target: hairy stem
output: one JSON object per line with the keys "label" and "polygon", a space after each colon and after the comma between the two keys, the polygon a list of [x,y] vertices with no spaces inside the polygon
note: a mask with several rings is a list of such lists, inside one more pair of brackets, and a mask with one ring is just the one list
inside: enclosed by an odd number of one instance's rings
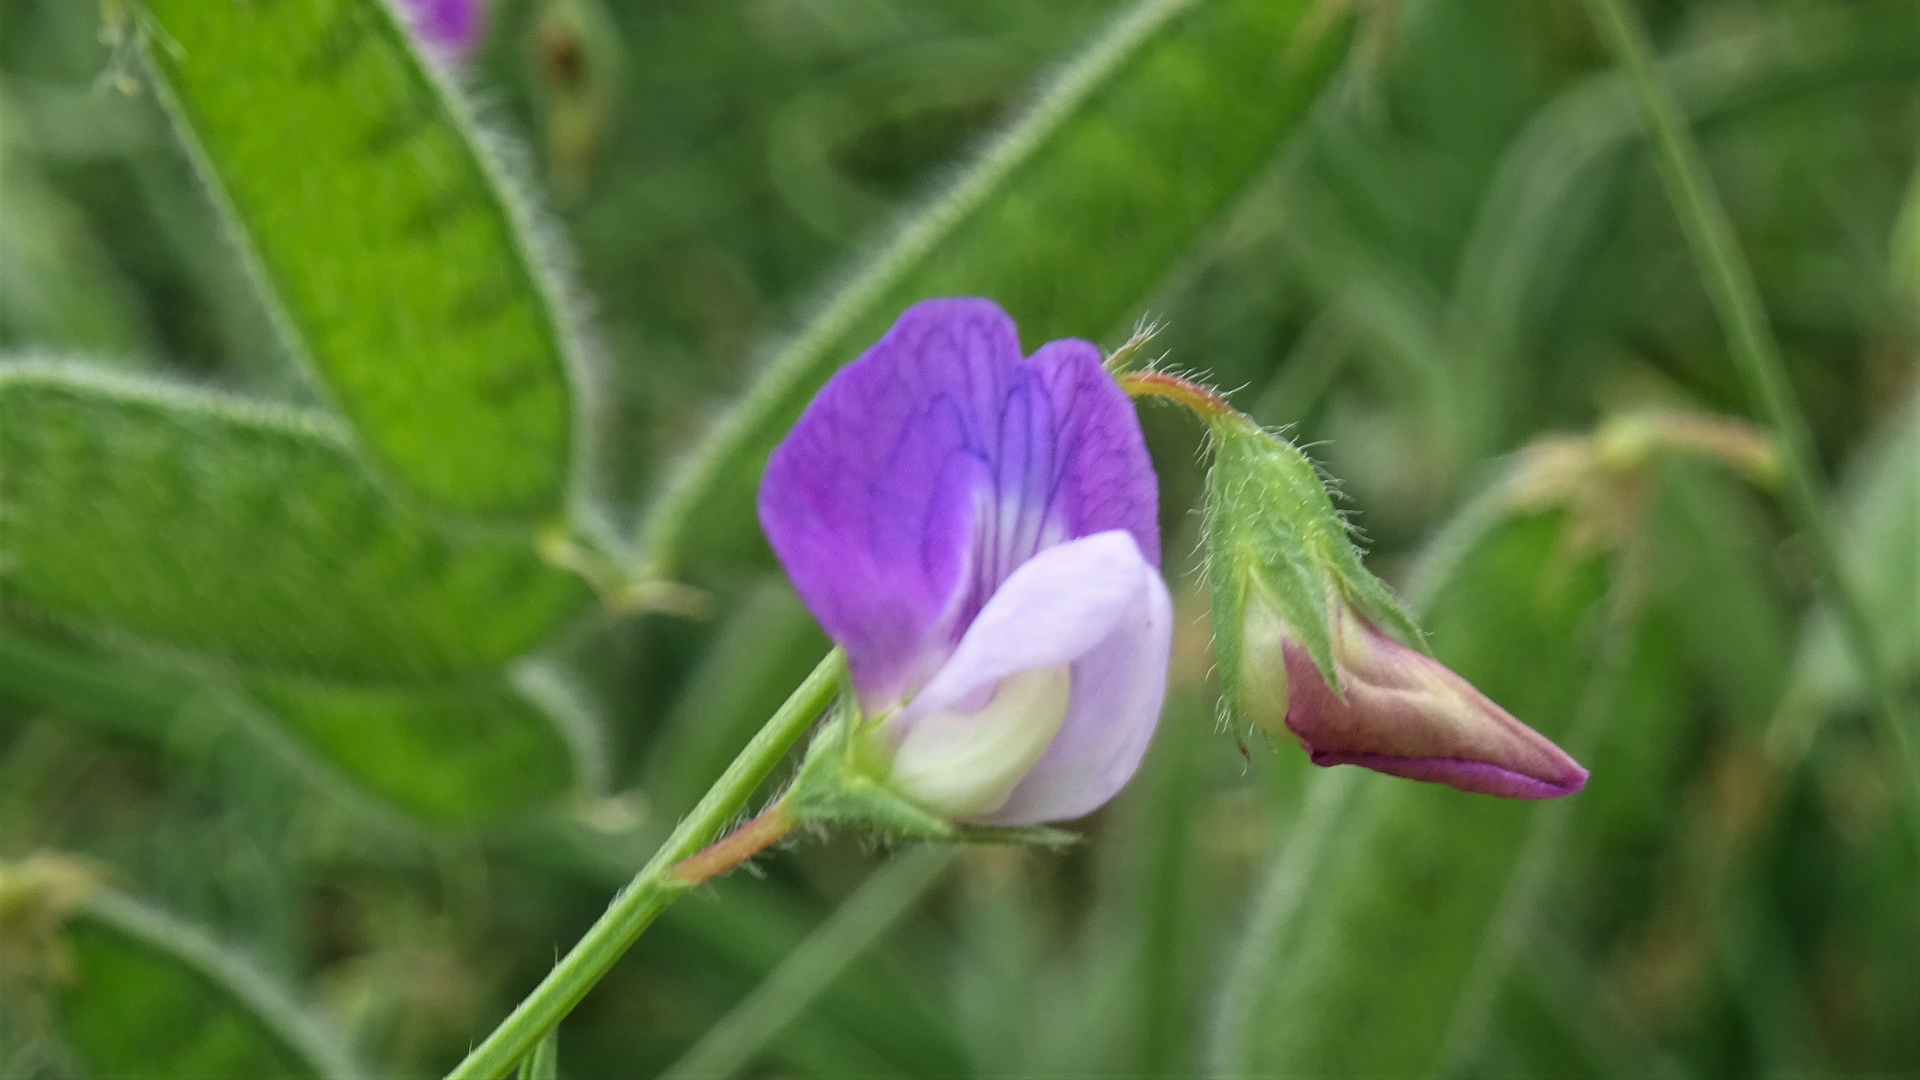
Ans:
{"label": "hairy stem", "polygon": [[1182,405],[1209,421],[1225,416],[1235,411],[1221,395],[1202,384],[1163,372],[1141,371],[1124,374],[1118,377],[1119,384],[1128,395],[1135,398],[1155,397]]}
{"label": "hairy stem", "polygon": [[671,875],[679,882],[689,885],[700,884],[735,868],[788,835],[799,822],[783,801],[778,801],[738,829],[674,866]]}
{"label": "hairy stem", "polygon": [[[737,817],[754,792],[838,693],[844,661],[842,652],[830,652],[745,747],[721,777],[602,916],[511,1014],[448,1075],[446,1080],[500,1080],[538,1044],[594,986],[668,904],[703,879],[683,876],[676,870],[696,855],[727,823]],[[711,873],[719,873],[747,857],[747,853],[725,865],[715,865]]]}
{"label": "hairy stem", "polygon": [[1626,0],[1586,0],[1592,19],[1634,89],[1654,144],[1661,175],[1749,393],[1777,437],[1781,454],[1784,501],[1806,543],[1867,686],[1884,739],[1900,761],[1907,813],[1920,843],[1920,762],[1867,612],[1845,578],[1824,511],[1816,455],[1753,278],[1702,156],[1670,91],[1655,70],[1645,28]]}

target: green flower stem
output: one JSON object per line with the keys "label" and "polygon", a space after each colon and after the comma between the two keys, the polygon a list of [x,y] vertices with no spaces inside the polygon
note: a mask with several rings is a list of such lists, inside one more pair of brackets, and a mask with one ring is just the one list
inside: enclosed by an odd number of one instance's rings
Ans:
{"label": "green flower stem", "polygon": [[1646,30],[1625,0],[1586,0],[1593,21],[1635,90],[1656,149],[1661,175],[1749,392],[1778,438],[1782,459],[1782,486],[1787,506],[1805,540],[1868,687],[1885,740],[1898,757],[1905,776],[1906,807],[1920,842],[1920,762],[1866,610],[1845,578],[1826,518],[1811,437],[1794,395],[1753,278],[1699,150],[1668,87],[1655,72]]}
{"label": "green flower stem", "polygon": [[755,791],[839,692],[844,666],[844,655],[837,649],[827,655],[761,729],[605,913],[513,1012],[450,1073],[446,1080],[501,1080],[539,1043],[595,985],[665,907],[696,884],[674,870],[703,849],[727,823],[737,817]]}

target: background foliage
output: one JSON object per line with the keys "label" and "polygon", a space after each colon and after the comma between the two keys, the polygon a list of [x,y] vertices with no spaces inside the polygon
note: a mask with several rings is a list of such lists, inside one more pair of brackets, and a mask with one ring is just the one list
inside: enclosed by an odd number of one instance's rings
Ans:
{"label": "background foliage", "polygon": [[[673,907],[562,1029],[559,1075],[1888,1075],[1920,1071],[1920,905],[1909,792],[1787,520],[1735,366],[1651,161],[1635,101],[1572,0],[1373,3],[811,0],[496,0],[488,43],[451,88],[365,0],[236,5],[0,0],[0,1071],[8,1075],[438,1075],[493,1025],[587,924],[826,648],[750,525],[758,458],[823,378],[919,295],[982,292],[1009,306],[1031,345],[1068,334],[1115,346],[1149,316],[1172,365],[1206,371],[1263,423],[1296,425],[1445,660],[1594,769],[1587,791],[1555,805],[1511,804],[1347,770],[1313,771],[1296,749],[1218,726],[1197,568],[1198,426],[1148,405],[1182,634],[1164,726],[1142,775],[1067,854],[799,843]],[[1910,725],[1920,697],[1920,11],[1909,1],[1703,0],[1645,6],[1667,78],[1706,149],[1813,429],[1844,554],[1886,645]],[[640,612],[617,567],[698,585],[701,614]]]}

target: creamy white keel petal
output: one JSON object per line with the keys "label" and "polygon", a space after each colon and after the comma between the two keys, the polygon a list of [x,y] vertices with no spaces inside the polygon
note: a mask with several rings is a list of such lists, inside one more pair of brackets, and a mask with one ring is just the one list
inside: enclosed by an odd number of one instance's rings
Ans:
{"label": "creamy white keel petal", "polygon": [[1070,666],[1061,664],[1011,675],[999,681],[986,705],[976,711],[941,710],[923,714],[916,720],[897,750],[892,776],[900,791],[926,807],[952,819],[972,818],[998,811],[1053,740],[1067,714],[1071,684]]}

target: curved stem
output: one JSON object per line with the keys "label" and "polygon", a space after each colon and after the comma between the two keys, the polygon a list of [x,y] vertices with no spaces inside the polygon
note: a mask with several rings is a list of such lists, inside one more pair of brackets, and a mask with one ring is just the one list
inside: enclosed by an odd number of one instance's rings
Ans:
{"label": "curved stem", "polygon": [[1182,405],[1210,421],[1235,412],[1230,404],[1218,393],[1198,383],[1165,372],[1139,371],[1118,376],[1119,385],[1131,398],[1156,397]]}
{"label": "curved stem", "polygon": [[1757,287],[1701,154],[1669,89],[1655,70],[1645,29],[1625,0],[1586,0],[1592,19],[1638,96],[1668,194],[1729,342],[1730,350],[1751,395],[1779,442],[1786,505],[1806,543],[1871,695],[1882,734],[1905,776],[1904,804],[1920,844],[1920,760],[1878,645],[1876,629],[1842,571],[1834,539],[1825,517],[1813,443],[1763,308]]}
{"label": "curved stem", "polygon": [[[602,916],[514,1011],[447,1076],[447,1080],[500,1080],[537,1045],[595,985],[667,905],[698,883],[675,872],[740,812],[754,792],[838,693],[845,657],[838,649],[828,654],[746,746],[721,777]],[[736,864],[715,867],[714,874]]]}

